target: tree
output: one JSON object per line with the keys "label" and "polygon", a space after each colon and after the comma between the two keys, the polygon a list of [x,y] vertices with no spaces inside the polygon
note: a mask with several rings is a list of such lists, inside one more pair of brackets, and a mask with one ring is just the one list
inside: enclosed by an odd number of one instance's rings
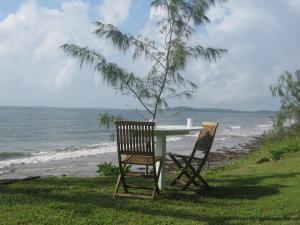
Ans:
{"label": "tree", "polygon": [[281,107],[274,121],[275,129],[281,133],[284,131],[283,127],[284,123],[288,120],[294,120],[299,123],[300,115],[300,70],[297,70],[294,75],[287,71],[280,76],[278,80],[277,84],[271,86],[270,89],[272,93],[273,97],[279,97],[280,99]]}
{"label": "tree", "polygon": [[191,37],[196,34],[197,29],[200,25],[210,23],[210,19],[205,15],[209,8],[217,3],[221,3],[227,0],[154,0],[150,6],[165,12],[165,17],[157,22],[157,28],[164,39],[163,44],[140,35],[136,36],[132,34],[123,32],[113,25],[100,22],[95,23],[96,29],[93,33],[100,39],[105,39],[110,41],[117,48],[124,53],[131,52],[133,59],[142,58],[150,61],[152,66],[150,71],[146,74],[142,75],[137,75],[117,65],[116,63],[108,62],[103,55],[87,47],[81,47],[75,44],[65,44],[61,46],[65,53],[70,56],[80,60],[80,67],[84,64],[89,64],[93,66],[95,71],[101,75],[105,83],[114,88],[123,95],[130,95],[136,98],[153,119],[157,117],[158,110],[168,107],[168,101],[170,98],[179,97],[191,98],[197,87],[195,83],[185,78],[183,73],[188,63],[192,60],[196,60],[202,58],[208,61],[214,61],[219,57],[226,52],[226,49],[206,48],[200,45],[191,46],[187,45]]}
{"label": "tree", "polygon": [[111,125],[113,123],[115,122],[113,121],[119,120],[123,120],[123,117],[120,115],[115,116],[108,113],[105,113],[101,114],[100,112],[98,119],[100,125],[102,125],[106,126],[107,130]]}

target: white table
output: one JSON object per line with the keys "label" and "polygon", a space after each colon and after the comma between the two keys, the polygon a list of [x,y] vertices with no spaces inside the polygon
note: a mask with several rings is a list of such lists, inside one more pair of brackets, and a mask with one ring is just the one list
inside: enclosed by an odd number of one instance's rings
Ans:
{"label": "white table", "polygon": [[[186,135],[190,133],[192,131],[199,131],[203,128],[201,127],[190,127],[179,125],[157,125],[154,133],[157,138],[156,143],[156,155],[161,156],[162,156],[162,167],[159,179],[159,188],[162,190],[164,187],[164,183],[165,169],[164,167],[166,155],[166,138],[167,136],[180,135]],[[157,169],[159,165],[158,163],[157,167]]]}

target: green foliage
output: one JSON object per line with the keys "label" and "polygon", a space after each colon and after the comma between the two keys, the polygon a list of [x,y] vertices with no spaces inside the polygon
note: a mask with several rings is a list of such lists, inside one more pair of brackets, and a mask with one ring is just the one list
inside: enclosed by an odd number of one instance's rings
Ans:
{"label": "green foliage", "polygon": [[100,176],[115,176],[119,174],[119,170],[118,166],[116,166],[111,163],[103,162],[105,163],[103,163],[99,165],[98,164],[98,169],[97,173],[98,172]]}
{"label": "green foliage", "polygon": [[[97,173],[98,172],[100,176],[117,176],[119,173],[119,167],[115,165],[113,165],[110,161],[109,163],[105,162],[98,165],[97,164],[98,168],[98,169]],[[125,169],[124,172],[127,173],[130,171],[131,167],[131,165],[127,165],[126,167],[125,165]]]}
{"label": "green foliage", "polygon": [[278,134],[279,136],[283,136],[286,130],[284,126],[285,123],[290,120],[293,121],[299,121],[300,115],[300,70],[297,70],[294,75],[287,71],[280,76],[278,80],[277,84],[270,87],[271,92],[274,97],[279,97],[280,99],[281,107],[280,111],[276,116],[273,121],[274,127],[274,132]]}
{"label": "green foliage", "polygon": [[132,59],[143,58],[151,63],[151,70],[147,73],[138,75],[128,71],[114,63],[108,62],[103,55],[87,47],[81,47],[75,44],[65,44],[61,46],[65,53],[80,60],[80,65],[87,64],[92,65],[95,71],[102,76],[104,83],[113,88],[123,95],[130,95],[137,99],[148,113],[155,119],[158,111],[168,107],[168,100],[171,98],[180,97],[191,98],[197,87],[195,83],[185,78],[183,73],[189,63],[193,60],[198,60],[201,58],[209,62],[214,61],[226,53],[226,49],[210,48],[206,48],[200,45],[189,46],[190,38],[197,33],[197,29],[201,25],[209,23],[210,21],[206,14],[210,7],[218,3],[226,2],[224,0],[154,0],[151,5],[155,8],[165,11],[165,17],[157,22],[157,28],[161,36],[161,41],[155,41],[143,36],[123,32],[116,27],[110,24],[104,24],[100,22],[95,23],[96,28],[94,34],[100,39],[104,39],[110,41],[116,48],[125,53],[132,53]]}
{"label": "green foliage", "polygon": [[279,160],[283,158],[285,154],[300,151],[300,137],[299,133],[295,134],[292,133],[293,128],[290,128],[289,131],[288,135],[287,135],[280,137],[276,135],[274,136],[266,136],[260,148],[263,148],[266,153],[267,153],[266,156],[272,160]]}
{"label": "green foliage", "polygon": [[124,120],[124,118],[123,117],[119,115],[115,116],[111,114],[107,113],[103,113],[102,115],[100,112],[98,119],[100,127],[101,126],[103,126],[107,128],[107,129],[111,127],[117,119],[118,120]]}
{"label": "green foliage", "polygon": [[273,160],[279,160],[283,158],[284,151],[283,151],[280,149],[274,149],[276,150],[271,150],[270,153],[270,158]]}

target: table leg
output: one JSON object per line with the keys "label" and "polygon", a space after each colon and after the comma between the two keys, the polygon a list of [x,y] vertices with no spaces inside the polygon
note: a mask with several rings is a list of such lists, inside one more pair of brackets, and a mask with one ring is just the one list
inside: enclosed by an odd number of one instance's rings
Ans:
{"label": "table leg", "polygon": [[[156,146],[156,153],[158,156],[162,156],[162,165],[161,172],[159,178],[159,182],[158,187],[159,185],[160,190],[163,190],[164,186],[165,168],[164,169],[165,164],[166,150],[166,136],[159,136],[157,137]],[[159,163],[157,163],[156,168],[157,171],[159,167]]]}

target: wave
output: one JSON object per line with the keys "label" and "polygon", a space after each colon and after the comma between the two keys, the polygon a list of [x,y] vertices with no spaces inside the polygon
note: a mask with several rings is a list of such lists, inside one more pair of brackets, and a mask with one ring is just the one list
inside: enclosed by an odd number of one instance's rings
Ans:
{"label": "wave", "polygon": [[272,126],[272,124],[260,124],[258,125],[257,126],[257,127],[264,128],[271,128]]}
{"label": "wave", "polygon": [[182,136],[178,136],[180,137],[167,137],[166,141],[169,142],[173,142],[178,141],[182,139]]}
{"label": "wave", "polygon": [[[13,165],[27,164],[34,163],[42,163],[67,159],[74,158],[90,156],[98,155],[108,153],[116,152],[116,145],[113,143],[102,143],[98,144],[70,147],[68,148],[45,151],[27,153],[15,152],[4,152],[0,153],[0,169],[6,167]],[[266,130],[270,129],[273,124],[268,123],[264,124],[258,124],[248,128],[246,126],[240,127],[242,126],[237,125],[218,130],[216,138],[220,143],[225,143],[229,142],[243,138],[254,137],[262,134]],[[193,138],[197,137],[197,133],[181,136],[175,136],[167,137],[167,142],[175,142],[183,140],[184,141],[186,136],[188,138]]]}
{"label": "wave", "polygon": [[3,170],[5,171],[0,171],[0,175],[6,174],[6,173],[10,171],[8,170]]}
{"label": "wave", "polygon": [[14,158],[19,158],[31,155],[28,152],[28,154],[20,152],[0,152],[0,160],[4,160]]}
{"label": "wave", "polygon": [[242,127],[240,126],[232,126],[229,128],[234,129],[240,129]]}
{"label": "wave", "polygon": [[0,168],[8,167],[8,166],[24,164],[39,163],[43,163],[47,162],[60,160],[74,158],[90,156],[114,152],[116,151],[116,147],[115,144],[111,143],[103,143],[105,144],[92,145],[82,146],[78,146],[74,148],[68,148],[59,150],[44,152],[39,152],[31,153],[29,157],[27,154],[27,157],[10,159],[2,161],[0,161]]}
{"label": "wave", "polygon": [[223,141],[229,139],[231,137],[219,137],[221,138],[216,137],[215,140]]}
{"label": "wave", "polygon": [[193,134],[185,135],[187,137],[198,137],[198,133]]}

